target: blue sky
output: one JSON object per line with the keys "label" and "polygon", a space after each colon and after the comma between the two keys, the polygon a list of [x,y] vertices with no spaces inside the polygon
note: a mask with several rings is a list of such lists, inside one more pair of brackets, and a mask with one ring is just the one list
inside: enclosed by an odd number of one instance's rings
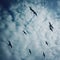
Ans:
{"label": "blue sky", "polygon": [[[59,37],[60,33],[60,1],[58,0],[9,0],[11,1],[5,0],[6,1],[1,0],[0,3],[0,60],[60,60],[60,35]],[[49,26],[49,21],[53,27],[53,31],[51,30]],[[9,40],[12,46],[12,49],[11,47],[10,45],[9,47]],[[31,54],[29,51],[30,48]],[[48,45],[46,43],[47,41]],[[45,56],[43,54],[44,52]]]}

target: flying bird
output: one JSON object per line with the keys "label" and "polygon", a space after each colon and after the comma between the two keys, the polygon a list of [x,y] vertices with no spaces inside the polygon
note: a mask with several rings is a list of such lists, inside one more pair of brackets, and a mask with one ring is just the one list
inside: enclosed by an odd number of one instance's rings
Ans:
{"label": "flying bird", "polygon": [[37,16],[37,13],[30,7],[29,7],[32,12]]}
{"label": "flying bird", "polygon": [[49,21],[49,27],[51,31],[53,31],[53,27],[51,23]]}
{"label": "flying bird", "polygon": [[45,53],[43,51],[43,55],[45,59]]}
{"label": "flying bird", "polygon": [[48,46],[48,42],[46,41],[45,42]]}
{"label": "flying bird", "polygon": [[23,29],[23,33],[26,35],[27,34]]}
{"label": "flying bird", "polygon": [[7,42],[9,42],[8,47],[9,45],[12,49],[12,45],[10,41]]}
{"label": "flying bird", "polygon": [[29,52],[31,55],[31,50],[29,48]]}

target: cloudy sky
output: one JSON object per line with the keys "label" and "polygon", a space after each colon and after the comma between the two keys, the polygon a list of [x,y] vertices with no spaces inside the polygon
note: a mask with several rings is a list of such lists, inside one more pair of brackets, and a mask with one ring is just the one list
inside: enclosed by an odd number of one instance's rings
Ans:
{"label": "cloudy sky", "polygon": [[0,60],[60,60],[60,0],[0,0]]}

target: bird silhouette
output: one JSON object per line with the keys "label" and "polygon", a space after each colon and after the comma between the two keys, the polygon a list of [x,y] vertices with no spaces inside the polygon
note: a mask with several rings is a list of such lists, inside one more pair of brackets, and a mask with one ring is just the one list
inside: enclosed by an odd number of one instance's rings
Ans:
{"label": "bird silhouette", "polygon": [[9,46],[12,48],[12,45],[10,41],[7,42],[9,42],[8,45]]}
{"label": "bird silhouette", "polygon": [[49,27],[51,31],[53,31],[53,27],[51,23],[49,21]]}
{"label": "bird silhouette", "polygon": [[31,50],[29,48],[29,52],[31,55]]}
{"label": "bird silhouette", "polygon": [[43,55],[45,59],[45,53],[43,51]]}
{"label": "bird silhouette", "polygon": [[26,35],[27,34],[26,31],[23,30],[23,33]]}
{"label": "bird silhouette", "polygon": [[46,41],[45,42],[48,46],[48,42]]}
{"label": "bird silhouette", "polygon": [[32,12],[37,16],[37,13],[30,7],[29,7]]}

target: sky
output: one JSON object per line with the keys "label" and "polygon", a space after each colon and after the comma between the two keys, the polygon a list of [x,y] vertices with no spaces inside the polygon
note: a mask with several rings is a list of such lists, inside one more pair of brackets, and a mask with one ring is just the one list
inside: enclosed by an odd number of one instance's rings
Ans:
{"label": "sky", "polygon": [[0,0],[0,60],[60,60],[60,0]]}

